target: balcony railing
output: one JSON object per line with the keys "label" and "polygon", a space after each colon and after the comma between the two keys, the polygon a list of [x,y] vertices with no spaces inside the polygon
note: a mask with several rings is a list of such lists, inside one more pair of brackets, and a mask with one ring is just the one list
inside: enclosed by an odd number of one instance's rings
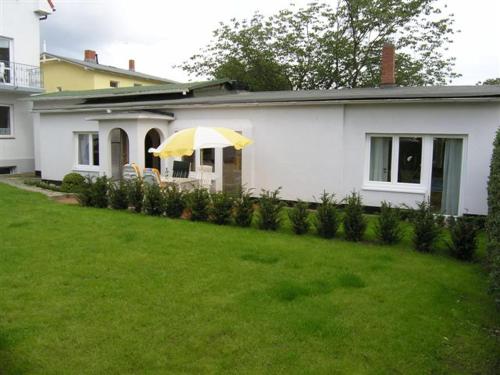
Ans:
{"label": "balcony railing", "polygon": [[0,60],[0,85],[9,85],[15,87],[33,89],[43,89],[43,83],[41,71],[39,67],[18,63],[10,61]]}

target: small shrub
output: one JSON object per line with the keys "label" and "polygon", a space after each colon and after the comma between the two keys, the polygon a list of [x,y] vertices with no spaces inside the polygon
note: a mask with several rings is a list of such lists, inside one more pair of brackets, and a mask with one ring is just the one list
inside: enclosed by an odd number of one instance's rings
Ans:
{"label": "small shrub", "polygon": [[85,182],[85,178],[81,175],[77,173],[73,172],[72,173],[66,174],[63,179],[62,182],[61,187],[61,191],[65,192],[74,193],[78,193],[83,186]]}
{"label": "small shrub", "polygon": [[345,235],[347,240],[352,241],[359,241],[363,238],[367,225],[366,220],[363,215],[362,199],[360,193],[352,192],[345,200],[346,203],[345,208],[345,213],[343,221]]}
{"label": "small shrub", "polygon": [[195,188],[189,195],[189,206],[191,213],[191,220],[196,221],[205,221],[208,219],[209,213],[210,195],[207,189],[201,188]]}
{"label": "small shrub", "polygon": [[281,211],[284,205],[284,204],[280,199],[279,195],[281,188],[279,188],[273,191],[262,190],[259,198],[259,228],[266,230],[275,230],[279,228],[281,221]]}
{"label": "small shrub", "polygon": [[244,190],[242,189],[237,197],[234,201],[234,205],[233,216],[236,225],[243,227],[247,227],[251,225],[253,216],[254,208],[254,204],[253,199],[251,195],[251,190]]}
{"label": "small shrub", "polygon": [[132,180],[128,182],[128,196],[129,204],[133,207],[135,212],[139,213],[142,212],[143,207],[144,203],[144,185],[142,179],[139,177]]}
{"label": "small shrub", "polygon": [[121,210],[128,209],[128,186],[126,182],[122,180],[114,183],[112,181],[109,185],[109,201],[112,208]]}
{"label": "small shrub", "polygon": [[171,218],[180,218],[182,215],[186,206],[186,202],[185,195],[177,186],[173,185],[169,186],[165,189],[165,206],[166,215]]}
{"label": "small shrub", "polygon": [[155,184],[146,184],[144,187],[144,191],[145,195],[144,200],[144,210],[146,214],[154,216],[161,216],[164,212],[165,205],[164,204],[164,195],[162,190],[159,185]]}
{"label": "small shrub", "polygon": [[430,204],[426,201],[422,201],[414,211],[412,217],[414,225],[414,231],[413,242],[416,250],[422,252],[432,252],[441,232],[441,228],[439,224],[439,220],[437,220],[432,211]]}
{"label": "small shrub", "polygon": [[334,198],[334,194],[329,194],[324,191],[320,198],[320,202],[317,208],[315,216],[314,224],[316,228],[317,232],[321,237],[328,238],[332,238],[336,235],[339,225],[339,217],[337,209],[337,204]]}
{"label": "small shrub", "polygon": [[87,176],[88,177],[84,178],[84,183],[83,183],[79,192],[77,192],[77,197],[78,201],[81,206],[92,206],[93,204],[93,197],[92,195],[93,191],[92,187],[93,183],[93,181],[91,177]]}
{"label": "small shrub", "polygon": [[228,224],[230,221],[232,212],[233,204],[233,198],[225,192],[217,192],[212,194],[211,195],[211,200],[210,217],[211,221],[217,224],[222,225]]}
{"label": "small shrub", "polygon": [[377,221],[375,227],[375,233],[378,239],[382,242],[386,244],[393,244],[399,242],[401,239],[401,233],[400,216],[399,209],[392,207],[390,203],[384,201],[381,202],[380,213]]}
{"label": "small shrub", "polygon": [[99,208],[107,208],[109,203],[108,196],[109,183],[109,179],[105,176],[102,176],[95,178],[95,180],[91,185],[92,206]]}
{"label": "small shrub", "polygon": [[292,225],[292,229],[295,234],[301,235],[308,232],[310,224],[308,218],[308,204],[302,201],[298,200],[295,204],[293,208],[288,211],[288,216]]}
{"label": "small shrub", "polygon": [[460,217],[450,222],[449,232],[450,231],[451,240],[448,244],[451,254],[454,257],[461,260],[470,261],[473,259],[475,251],[477,247],[477,239],[476,239],[478,228],[473,220],[464,217]]}

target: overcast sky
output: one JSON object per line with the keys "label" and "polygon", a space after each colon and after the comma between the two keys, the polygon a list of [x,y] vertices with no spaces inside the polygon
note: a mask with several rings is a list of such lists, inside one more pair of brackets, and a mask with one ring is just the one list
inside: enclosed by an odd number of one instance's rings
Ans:
{"label": "overcast sky", "polygon": [[[180,81],[195,79],[172,65],[180,64],[202,48],[211,40],[213,30],[217,28],[219,22],[237,18],[248,18],[257,10],[266,15],[270,15],[288,6],[290,0],[185,0],[181,1],[158,0],[54,0],[57,11],[42,23],[42,40],[46,43],[47,51],[65,56],[83,59],[83,51],[90,48],[97,51],[100,63],[128,69],[128,58],[136,59],[136,70]],[[453,84],[473,84],[487,78],[500,77],[500,0],[443,0],[448,6],[448,10],[455,14],[456,26],[462,32],[455,35],[455,43],[450,46],[450,55],[457,57],[456,70],[464,76],[455,80]],[[305,5],[311,1],[294,0],[297,5]]]}

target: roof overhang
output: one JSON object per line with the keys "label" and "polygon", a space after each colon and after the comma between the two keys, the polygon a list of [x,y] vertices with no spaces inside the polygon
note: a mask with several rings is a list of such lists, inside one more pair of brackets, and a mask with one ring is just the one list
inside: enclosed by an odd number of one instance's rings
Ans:
{"label": "roof overhang", "polygon": [[108,109],[109,113],[89,117],[84,119],[87,121],[105,121],[128,120],[158,120],[171,121],[175,120],[175,117],[171,115],[152,113],[144,111],[138,112],[118,112],[114,113]]}

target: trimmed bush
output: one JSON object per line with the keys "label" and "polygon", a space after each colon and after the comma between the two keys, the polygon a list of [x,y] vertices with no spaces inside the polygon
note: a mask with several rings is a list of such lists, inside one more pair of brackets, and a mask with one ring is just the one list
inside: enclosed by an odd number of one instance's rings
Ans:
{"label": "trimmed bush", "polygon": [[360,194],[354,191],[350,195],[345,198],[345,213],[343,221],[345,235],[347,240],[352,241],[358,241],[362,240],[364,234],[367,226],[367,222],[363,215],[362,199]]}
{"label": "trimmed bush", "polygon": [[149,215],[156,216],[162,216],[165,210],[164,195],[162,190],[160,186],[156,184],[144,184],[144,191],[145,195],[144,200],[144,212]]}
{"label": "trimmed bush", "polygon": [[207,189],[201,188],[197,188],[189,193],[189,198],[188,200],[191,213],[191,220],[196,221],[206,221],[209,215],[210,195]]}
{"label": "trimmed bush", "polygon": [[436,243],[440,236],[441,232],[440,220],[433,213],[430,205],[428,201],[423,201],[418,203],[418,207],[413,212],[412,219],[414,226],[414,231],[413,242],[416,250],[422,252],[432,252]]}
{"label": "trimmed bush", "polygon": [[229,196],[226,192],[217,192],[212,194],[211,195],[210,220],[215,223],[220,225],[224,225],[229,223],[231,219],[232,210],[233,206],[233,198]]}
{"label": "trimmed bush", "polygon": [[92,206],[99,208],[107,208],[109,204],[108,194],[109,184],[109,179],[105,176],[101,176],[96,178],[90,186],[92,202]]}
{"label": "trimmed bush", "polygon": [[486,227],[488,239],[488,260],[490,284],[490,291],[494,298],[498,308],[500,308],[500,127],[497,131],[495,139],[493,143],[493,151],[490,166],[490,172],[488,182],[488,215],[486,223]]}
{"label": "trimmed bush", "polygon": [[77,193],[83,188],[85,181],[85,177],[77,173],[73,172],[72,173],[66,174],[63,179],[62,182],[61,187],[61,191],[66,192],[73,193]]}
{"label": "trimmed bush", "polygon": [[180,218],[185,210],[187,204],[186,203],[185,195],[176,185],[172,185],[167,187],[164,191],[165,195],[165,211],[167,216],[171,218]]}
{"label": "trimmed bush", "polygon": [[452,219],[448,221],[451,240],[448,244],[449,249],[452,256],[458,259],[466,261],[470,261],[473,259],[475,251],[477,247],[477,239],[476,239],[478,228],[472,219],[464,217],[460,217],[456,219]]}
{"label": "trimmed bush", "polygon": [[126,182],[121,180],[117,182],[111,182],[109,185],[109,201],[112,208],[122,210],[128,209],[128,186]]}
{"label": "trimmed bush", "polygon": [[279,196],[280,191],[281,187],[273,191],[267,190],[262,189],[259,199],[259,214],[258,218],[259,228],[265,230],[275,230],[279,228],[281,221],[281,211],[284,205]]}
{"label": "trimmed bush", "polygon": [[375,233],[377,238],[383,243],[388,244],[392,244],[396,243],[400,241],[402,236],[400,221],[400,213],[398,208],[394,208],[390,203],[384,201],[381,202],[380,213],[377,221],[375,225]]}
{"label": "trimmed bush", "polygon": [[334,199],[334,194],[329,194],[324,191],[320,198],[320,202],[317,208],[315,216],[314,222],[318,235],[325,238],[331,238],[335,237],[339,226],[339,215],[337,209],[337,203]]}
{"label": "trimmed bush", "polygon": [[139,177],[132,180],[128,182],[128,198],[129,204],[133,207],[135,212],[139,213],[143,211],[142,210],[144,205],[144,185],[142,180],[143,179]]}
{"label": "trimmed bush", "polygon": [[308,203],[298,200],[295,204],[293,208],[288,211],[288,216],[290,220],[292,227],[293,232],[298,235],[301,235],[308,232],[310,224],[308,218]]}
{"label": "trimmed bush", "polygon": [[247,227],[251,225],[253,217],[254,209],[254,201],[251,195],[251,190],[244,190],[242,189],[237,197],[234,202],[233,217],[236,225],[243,227]]}
{"label": "trimmed bush", "polygon": [[83,183],[79,192],[77,192],[77,198],[81,206],[92,206],[93,204],[93,193],[92,189],[93,181],[91,177],[87,176],[88,177],[84,178],[84,183]]}

